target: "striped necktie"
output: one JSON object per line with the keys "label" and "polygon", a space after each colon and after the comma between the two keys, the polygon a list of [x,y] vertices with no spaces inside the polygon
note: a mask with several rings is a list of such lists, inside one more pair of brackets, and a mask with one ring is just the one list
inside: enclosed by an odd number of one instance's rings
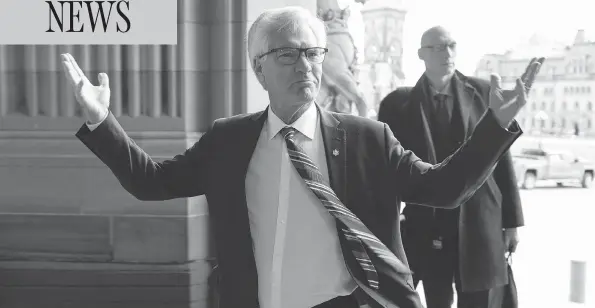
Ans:
{"label": "striped necktie", "polygon": [[305,182],[307,186],[321,202],[321,203],[335,219],[340,231],[339,233],[349,242],[349,247],[358,263],[364,271],[369,286],[374,289],[379,289],[379,284],[377,268],[370,257],[370,255],[374,256],[375,262],[382,262],[387,266],[399,273],[410,273],[409,269],[365,226],[361,220],[346,207],[342,203],[326,182],[318,168],[315,164],[307,155],[295,142],[294,138],[296,130],[291,127],[284,127],[280,133],[285,139],[290,159],[296,170]]}

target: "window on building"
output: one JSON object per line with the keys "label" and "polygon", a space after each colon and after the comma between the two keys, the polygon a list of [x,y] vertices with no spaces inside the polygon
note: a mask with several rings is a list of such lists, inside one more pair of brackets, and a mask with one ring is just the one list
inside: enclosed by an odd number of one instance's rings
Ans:
{"label": "window on building", "polygon": [[552,112],[554,112],[556,108],[554,107],[556,107],[555,102],[556,101],[552,101],[550,108]]}
{"label": "window on building", "polygon": [[567,108],[567,104],[564,100],[564,102],[562,102],[562,110],[566,110]]}
{"label": "window on building", "polygon": [[537,103],[536,102],[532,102],[531,105],[531,109],[533,110],[537,110]]}
{"label": "window on building", "polygon": [[578,110],[580,109],[580,105],[578,101],[576,101],[575,104],[575,109]]}
{"label": "window on building", "polygon": [[591,101],[590,100],[587,104],[587,109],[588,111],[592,111],[593,109],[593,105]]}
{"label": "window on building", "polygon": [[561,128],[565,128],[566,126],[566,120],[567,119],[563,118],[561,120],[560,126],[561,124]]}
{"label": "window on building", "polygon": [[592,128],[592,123],[591,119],[588,119],[587,122],[587,128],[590,129]]}
{"label": "window on building", "polygon": [[545,110],[543,111],[547,110],[547,105],[545,101],[543,101],[541,105],[541,110]]}

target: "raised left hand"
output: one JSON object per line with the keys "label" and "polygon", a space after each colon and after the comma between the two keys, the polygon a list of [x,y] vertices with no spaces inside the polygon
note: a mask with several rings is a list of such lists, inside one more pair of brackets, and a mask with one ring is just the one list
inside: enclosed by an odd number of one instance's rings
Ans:
{"label": "raised left hand", "polygon": [[504,239],[504,243],[506,251],[505,252],[515,253],[519,240],[517,229],[518,228],[507,228],[509,229],[504,229],[503,233]]}
{"label": "raised left hand", "polygon": [[537,74],[539,71],[545,59],[543,57],[538,59],[533,57],[522,76],[516,80],[516,87],[511,90],[502,89],[501,80],[500,76],[496,74],[491,74],[491,84],[489,98],[489,107],[494,113],[501,127],[508,128],[520,110],[523,108],[527,101],[528,94]]}

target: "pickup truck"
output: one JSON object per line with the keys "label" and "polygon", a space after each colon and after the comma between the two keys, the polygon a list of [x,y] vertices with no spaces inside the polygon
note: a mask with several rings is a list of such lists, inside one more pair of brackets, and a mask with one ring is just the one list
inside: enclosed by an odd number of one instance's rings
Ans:
{"label": "pickup truck", "polygon": [[513,155],[513,160],[515,171],[519,186],[524,189],[533,189],[538,181],[548,180],[556,182],[558,186],[571,182],[578,183],[585,188],[591,187],[593,180],[595,167],[593,163],[585,159],[578,157],[567,151],[547,151],[543,149],[535,148],[537,149],[523,149],[518,153]]}

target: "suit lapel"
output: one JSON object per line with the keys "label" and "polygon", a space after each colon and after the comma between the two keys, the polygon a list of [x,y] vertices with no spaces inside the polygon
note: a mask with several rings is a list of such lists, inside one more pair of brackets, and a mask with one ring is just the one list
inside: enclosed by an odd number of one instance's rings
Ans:
{"label": "suit lapel", "polygon": [[481,107],[475,101],[479,96],[475,88],[467,82],[466,77],[457,71],[454,76],[455,86],[455,91],[456,99],[458,99],[464,134],[465,138],[469,137],[472,131],[468,128],[474,127],[474,123],[479,119],[476,118],[478,114],[483,114],[483,111],[476,109]]}
{"label": "suit lapel", "polygon": [[431,129],[429,122],[430,111],[424,108],[424,102],[429,97],[427,93],[423,82],[424,76],[422,76],[412,91],[411,100],[412,98],[411,114],[420,126],[419,133],[419,140],[421,148],[425,150],[418,152],[426,156],[421,158],[432,164],[437,163],[435,148],[432,137]]}
{"label": "suit lapel", "polygon": [[[334,114],[318,108],[321,122],[321,130],[329,173],[330,185],[337,196],[344,204],[346,200],[347,141],[345,129],[341,128],[341,122],[336,118]],[[379,305],[384,308],[398,308],[391,304],[388,298],[377,291],[370,289],[364,281],[365,277],[361,277],[354,271],[351,266],[358,266],[354,259],[346,259],[348,269],[355,281],[363,290],[355,291],[364,293],[357,295],[364,297],[371,296],[375,302],[373,308]],[[342,249],[348,249],[349,245],[345,241],[344,237],[339,237],[342,244]],[[343,250],[343,254],[350,253],[349,250]]]}
{"label": "suit lapel", "polygon": [[243,127],[241,132],[242,138],[237,138],[235,148],[236,152],[234,157],[237,157],[239,165],[237,169],[241,178],[241,187],[244,193],[242,196],[245,196],[245,178],[247,173],[248,167],[259,139],[263,126],[267,118],[269,106],[263,111],[255,113],[250,117],[250,121],[246,121],[245,127]]}
{"label": "suit lapel", "polygon": [[340,128],[340,121],[330,113],[321,109],[316,105],[319,112],[321,124],[321,129],[329,175],[330,185],[333,190],[339,199],[345,202],[346,184],[346,173],[347,165],[346,156],[347,152],[346,133],[344,129]]}

